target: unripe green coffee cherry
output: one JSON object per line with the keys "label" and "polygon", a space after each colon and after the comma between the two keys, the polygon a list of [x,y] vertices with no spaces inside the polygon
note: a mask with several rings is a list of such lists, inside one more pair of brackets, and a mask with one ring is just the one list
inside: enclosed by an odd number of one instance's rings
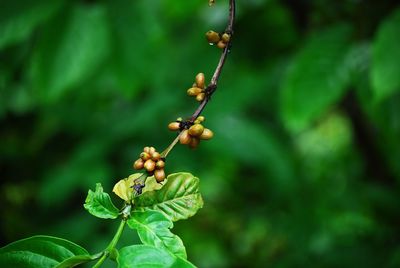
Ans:
{"label": "unripe green coffee cherry", "polygon": [[151,156],[149,152],[143,152],[140,154],[140,158],[144,161],[146,161],[151,158]]}
{"label": "unripe green coffee cherry", "polygon": [[147,171],[148,172],[153,172],[155,169],[155,162],[153,160],[149,159],[146,162],[145,160],[144,167]]}
{"label": "unripe green coffee cherry", "polygon": [[187,129],[186,129],[182,131],[179,137],[179,140],[181,144],[189,144],[191,140],[191,136],[189,134]]}
{"label": "unripe green coffee cherry", "polygon": [[223,33],[221,39],[224,43],[228,43],[230,40],[230,36],[231,38],[230,34],[226,33]]}
{"label": "unripe green coffee cherry", "polygon": [[202,90],[205,86],[205,78],[204,73],[198,73],[195,78],[196,83],[197,87],[201,88]]}
{"label": "unripe green coffee cherry", "polygon": [[205,96],[205,93],[201,92],[203,93],[199,93],[196,97],[196,100],[200,102],[204,100]]}
{"label": "unripe green coffee cherry", "polygon": [[168,126],[169,130],[170,130],[174,131],[179,130],[180,126],[180,123],[178,122],[171,122]]}
{"label": "unripe green coffee cherry", "polygon": [[158,160],[156,163],[156,169],[163,169],[165,166],[165,162],[162,160]]}
{"label": "unripe green coffee cherry", "polygon": [[203,132],[200,137],[200,139],[207,140],[211,139],[212,138],[214,134],[213,133],[210,129],[205,128]]}
{"label": "unripe green coffee cherry", "polygon": [[133,167],[134,169],[138,170],[142,169],[144,165],[144,161],[140,158],[138,159],[134,162]]}
{"label": "unripe green coffee cherry", "polygon": [[161,182],[165,179],[165,173],[164,169],[157,169],[156,171],[155,169],[154,176],[156,180],[156,181],[160,183]]}
{"label": "unripe green coffee cherry", "polygon": [[218,42],[217,45],[218,48],[223,49],[226,47],[226,42],[225,44],[222,40]]}
{"label": "unripe green coffee cherry", "polygon": [[191,126],[188,131],[189,134],[194,137],[198,137],[203,133],[204,129],[204,127],[200,124],[195,124]]}
{"label": "unripe green coffee cherry", "polygon": [[206,119],[205,118],[204,116],[198,116],[196,120],[200,120],[198,121],[202,122]]}
{"label": "unripe green coffee cherry", "polygon": [[202,123],[205,119],[205,117],[203,116],[198,116],[194,122],[194,124],[198,124]]}
{"label": "unripe green coffee cherry", "polygon": [[202,89],[198,87],[191,87],[193,88],[189,88],[187,91],[187,94],[190,96],[196,96],[203,91],[202,90]]}
{"label": "unripe green coffee cherry", "polygon": [[218,43],[216,42],[220,41],[220,37],[218,33],[214,31],[211,30],[206,33],[206,38],[209,43]]}

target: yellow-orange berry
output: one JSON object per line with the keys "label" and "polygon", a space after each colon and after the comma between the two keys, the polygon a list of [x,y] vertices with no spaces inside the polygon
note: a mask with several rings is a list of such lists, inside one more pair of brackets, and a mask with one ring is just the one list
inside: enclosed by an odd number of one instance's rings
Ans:
{"label": "yellow-orange berry", "polygon": [[207,140],[211,139],[212,138],[214,134],[213,133],[210,129],[205,128],[203,132],[200,137],[200,139]]}
{"label": "yellow-orange berry", "polygon": [[157,169],[156,171],[155,169],[154,176],[157,182],[162,182],[165,178],[165,173],[164,169]]}
{"label": "yellow-orange berry", "polygon": [[160,153],[156,152],[155,151],[152,155],[152,158],[150,158],[154,161],[158,161],[161,157]]}
{"label": "yellow-orange berry", "polygon": [[200,102],[204,100],[205,97],[205,93],[200,93],[196,96],[196,100]]}
{"label": "yellow-orange berry", "polygon": [[150,147],[149,150],[149,154],[152,155],[155,151],[156,153],[156,149],[154,147]]}
{"label": "yellow-orange berry", "polygon": [[195,78],[196,83],[197,87],[202,88],[206,87],[205,86],[205,78],[204,73],[198,73]]}
{"label": "yellow-orange berry", "polygon": [[218,43],[216,42],[220,41],[220,37],[218,33],[214,31],[211,30],[206,33],[206,38],[209,43]]}
{"label": "yellow-orange berry", "polygon": [[200,141],[201,140],[197,137],[192,137],[190,144],[189,142],[189,147],[193,148],[193,149],[197,147],[199,145]]}
{"label": "yellow-orange berry", "polygon": [[151,147],[147,146],[145,148],[144,146],[143,152],[149,153],[150,152],[150,148]]}
{"label": "yellow-orange berry", "polygon": [[145,161],[151,158],[151,157],[150,153],[146,152],[142,152],[140,155],[140,158],[144,161]]}
{"label": "yellow-orange berry", "polygon": [[191,126],[188,130],[189,134],[194,137],[196,137],[200,136],[203,132],[204,131],[204,127],[200,124],[195,124]]}
{"label": "yellow-orange berry", "polygon": [[171,122],[168,126],[169,129],[173,131],[179,130],[180,126],[180,123],[178,122]]}
{"label": "yellow-orange berry", "polygon": [[198,87],[191,87],[193,88],[189,88],[187,91],[187,94],[190,96],[195,96],[202,92],[202,89]]}
{"label": "yellow-orange berry", "polygon": [[156,163],[156,169],[161,169],[165,167],[165,162],[162,160],[158,160]]}
{"label": "yellow-orange berry", "polygon": [[222,34],[221,40],[225,43],[228,43],[230,40],[230,36],[231,38],[230,34],[226,33]]}
{"label": "yellow-orange berry", "polygon": [[217,45],[218,48],[223,49],[226,47],[226,42],[225,44],[222,40],[218,42]]}
{"label": "yellow-orange berry", "polygon": [[150,172],[154,171],[155,167],[155,162],[153,160],[149,159],[146,162],[145,160],[144,167],[148,172]]}
{"label": "yellow-orange berry", "polygon": [[191,140],[191,136],[189,134],[187,129],[186,129],[182,131],[179,137],[179,140],[181,144],[189,144]]}
{"label": "yellow-orange berry", "polygon": [[138,170],[142,169],[144,165],[144,161],[140,158],[138,159],[134,162],[133,167],[134,169]]}

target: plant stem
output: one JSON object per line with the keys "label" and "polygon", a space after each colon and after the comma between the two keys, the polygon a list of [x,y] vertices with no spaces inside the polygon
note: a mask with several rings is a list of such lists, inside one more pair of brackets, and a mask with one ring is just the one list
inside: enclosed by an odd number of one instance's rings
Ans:
{"label": "plant stem", "polygon": [[[226,60],[227,56],[230,51],[231,47],[231,43],[232,37],[226,46],[223,51],[220,58],[210,83],[205,90],[206,94],[207,93],[205,98],[199,105],[190,118],[189,122],[193,123],[202,112],[211,98],[212,94],[216,91],[219,78]],[[230,34],[232,36],[234,31],[233,28],[235,20],[235,15],[236,11],[235,4],[235,0],[229,0],[229,12],[228,23],[225,32]],[[179,139],[179,134],[175,139],[162,153],[162,157],[166,158],[168,154],[174,147],[177,143]]]}
{"label": "plant stem", "polygon": [[117,244],[121,236],[124,229],[126,223],[126,219],[123,219],[120,224],[116,233],[111,241],[107,247],[103,252],[103,255],[93,267],[93,268],[97,268],[101,266],[105,260],[109,257],[110,254]]}
{"label": "plant stem", "polygon": [[[224,49],[222,53],[210,83],[206,89],[207,94],[205,99],[201,102],[199,106],[193,114],[190,120],[192,122],[194,122],[204,109],[211,98],[212,94],[217,90],[217,84],[228,54],[230,52],[231,46],[232,37],[231,38],[231,39]],[[233,36],[234,31],[233,28],[235,20],[235,15],[236,11],[235,4],[235,0],[229,0],[229,13],[228,24],[225,30],[225,32]]]}
{"label": "plant stem", "polygon": [[166,158],[170,151],[172,150],[179,140],[180,134],[179,134],[167,148],[161,153],[161,157],[164,158]]}

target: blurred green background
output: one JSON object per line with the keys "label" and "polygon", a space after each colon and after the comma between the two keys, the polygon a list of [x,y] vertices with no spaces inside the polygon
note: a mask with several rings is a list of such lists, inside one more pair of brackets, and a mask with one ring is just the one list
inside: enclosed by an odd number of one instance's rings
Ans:
{"label": "blurred green background", "polygon": [[[317,0],[237,0],[237,20],[232,49],[221,77],[218,89],[205,111],[206,126],[214,130],[215,137],[193,151],[183,146],[176,147],[168,159],[167,172],[188,171],[200,178],[205,205],[195,217],[175,224],[173,232],[181,236],[187,248],[189,259],[200,267],[400,267],[400,4],[396,1],[350,0],[337,1]],[[109,193],[114,183],[134,172],[130,166],[144,146],[152,145],[162,151],[176,135],[167,130],[166,125],[180,116],[189,116],[198,104],[185,94],[198,72],[204,72],[210,79],[221,52],[205,42],[204,33],[209,30],[224,31],[229,1],[218,0],[214,8],[209,8],[206,0],[117,0],[113,1],[7,0],[0,3],[0,171],[1,245],[35,234],[47,234],[67,238],[87,248],[93,253],[104,248],[117,228],[116,223],[91,217],[82,206],[88,190],[100,181]],[[120,246],[138,242],[136,235],[127,230]]]}

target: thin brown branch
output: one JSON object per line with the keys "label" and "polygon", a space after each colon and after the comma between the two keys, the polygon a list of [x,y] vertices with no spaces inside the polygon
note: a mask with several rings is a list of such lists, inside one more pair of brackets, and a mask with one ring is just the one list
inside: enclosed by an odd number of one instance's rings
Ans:
{"label": "thin brown branch", "polygon": [[[211,80],[209,85],[205,88],[206,97],[199,105],[189,120],[185,121],[185,126],[191,125],[202,112],[208,103],[211,97],[216,90],[218,81],[220,76],[228,54],[230,50],[233,32],[233,28],[235,19],[235,0],[229,0],[229,14],[228,23],[225,32],[231,35],[231,37],[225,48],[223,50],[220,58]],[[137,194],[141,194],[142,189],[145,185],[145,182],[147,178],[147,174],[145,172],[144,175],[139,178],[135,180],[135,184],[134,187]],[[178,135],[165,150],[161,153],[161,157],[165,160],[169,153],[179,141],[179,138],[182,132],[181,131]]]}
{"label": "thin brown branch", "polygon": [[[224,49],[222,53],[217,66],[213,75],[210,83],[205,90],[207,94],[206,93],[206,97],[200,104],[193,114],[190,119],[191,122],[194,122],[198,116],[202,113],[203,109],[205,108],[211,97],[214,92],[216,91],[218,82],[220,76],[228,54],[231,48],[232,37]],[[235,8],[235,0],[229,0],[229,13],[228,24],[226,28],[225,32],[230,34],[232,36],[233,34],[233,30],[235,19],[235,15],[236,11]]]}

